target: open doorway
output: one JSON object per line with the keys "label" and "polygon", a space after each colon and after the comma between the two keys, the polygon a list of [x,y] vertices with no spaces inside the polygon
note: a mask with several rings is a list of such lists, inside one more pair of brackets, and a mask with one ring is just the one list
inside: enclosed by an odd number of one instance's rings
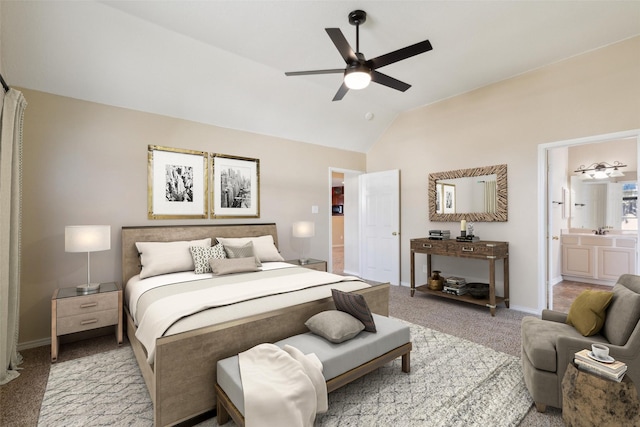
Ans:
{"label": "open doorway", "polygon": [[344,185],[344,173],[340,172],[332,171],[331,182],[332,215],[331,220],[331,266],[330,271],[336,274],[344,274],[344,200],[345,196]]}
{"label": "open doorway", "polygon": [[[637,219],[637,212],[629,206],[637,206],[637,170],[640,140],[640,130],[636,130],[564,141],[542,145],[539,152],[541,208],[540,218],[545,220],[541,228],[540,247],[544,252],[544,271],[540,273],[545,278],[539,289],[539,301],[544,302],[544,308],[551,308],[566,312],[576,295],[588,288],[612,287],[619,274],[626,272],[637,274],[639,266],[637,246],[639,232],[636,224],[631,230],[629,224]],[[613,164],[615,159],[629,166],[624,168],[624,176],[582,179],[577,176],[576,170],[604,162]],[[633,240],[634,248],[601,247],[593,245],[595,230],[606,229],[609,238],[624,240]],[[635,196],[625,195],[623,190],[628,183],[632,183],[636,189]],[[595,200],[595,195],[608,195],[607,200]],[[618,245],[614,240],[605,242],[610,246]],[[607,191],[597,191],[603,186],[607,186]],[[634,197],[635,205],[629,200]],[[620,191],[613,191],[620,186]]]}

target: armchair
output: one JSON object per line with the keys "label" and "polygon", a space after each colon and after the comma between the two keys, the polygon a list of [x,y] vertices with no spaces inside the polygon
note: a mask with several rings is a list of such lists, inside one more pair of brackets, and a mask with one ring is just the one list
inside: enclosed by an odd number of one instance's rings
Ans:
{"label": "armchair", "polygon": [[561,383],[568,365],[573,362],[574,354],[596,342],[602,343],[610,347],[610,355],[628,365],[627,375],[631,380],[640,394],[640,276],[625,274],[620,277],[613,289],[613,298],[606,312],[604,325],[598,334],[586,337],[580,334],[573,326],[566,324],[567,314],[551,310],[543,310],[541,318],[526,316],[521,324],[522,342],[521,359],[525,383],[539,412],[544,412],[547,405],[562,409],[562,394]]}

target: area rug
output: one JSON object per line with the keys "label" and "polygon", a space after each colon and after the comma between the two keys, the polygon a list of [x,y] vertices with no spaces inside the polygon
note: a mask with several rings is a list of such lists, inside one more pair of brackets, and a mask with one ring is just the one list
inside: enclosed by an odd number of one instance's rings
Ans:
{"label": "area rug", "polygon": [[[330,394],[328,413],[318,415],[316,426],[489,426],[517,426],[527,413],[533,402],[524,384],[519,359],[472,342],[410,323],[413,346],[411,357],[411,373],[401,372],[399,359]],[[149,395],[130,347],[57,364],[52,366],[39,417],[39,426],[91,426],[110,425],[153,426],[153,414]],[[200,423],[198,427],[216,427],[215,418]]]}

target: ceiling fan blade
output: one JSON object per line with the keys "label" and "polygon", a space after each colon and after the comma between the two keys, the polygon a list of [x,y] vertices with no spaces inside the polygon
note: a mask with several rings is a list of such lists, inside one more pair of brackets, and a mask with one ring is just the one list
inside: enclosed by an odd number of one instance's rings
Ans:
{"label": "ceiling fan blade", "polygon": [[372,77],[372,81],[400,91],[404,92],[412,86],[403,82],[384,74],[374,70],[373,69],[371,73]]}
{"label": "ceiling fan blade", "polygon": [[343,82],[341,86],[337,92],[332,100],[333,101],[338,101],[342,99],[345,96],[349,89],[344,82]]}
{"label": "ceiling fan blade", "polygon": [[286,77],[287,76],[292,76],[307,75],[326,74],[343,73],[346,71],[343,69],[328,69],[324,70],[317,70],[305,71],[289,72],[285,72]]}
{"label": "ceiling fan blade", "polygon": [[377,69],[422,53],[432,50],[432,46],[428,39],[426,40],[406,47],[366,61],[366,65],[373,69]]}
{"label": "ceiling fan blade", "polygon": [[357,61],[356,55],[339,28],[325,28],[327,33],[333,42],[339,52],[347,64]]}

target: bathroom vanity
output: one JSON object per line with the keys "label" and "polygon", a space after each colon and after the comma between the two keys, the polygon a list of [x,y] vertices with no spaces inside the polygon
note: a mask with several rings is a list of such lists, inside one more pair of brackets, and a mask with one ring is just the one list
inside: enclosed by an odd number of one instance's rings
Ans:
{"label": "bathroom vanity", "polygon": [[562,253],[562,275],[564,280],[571,280],[597,284],[614,285],[621,274],[629,273],[636,274],[636,266],[637,234],[623,234],[623,232],[613,230],[603,235],[596,235],[594,232],[580,229],[563,230],[561,237]]}

